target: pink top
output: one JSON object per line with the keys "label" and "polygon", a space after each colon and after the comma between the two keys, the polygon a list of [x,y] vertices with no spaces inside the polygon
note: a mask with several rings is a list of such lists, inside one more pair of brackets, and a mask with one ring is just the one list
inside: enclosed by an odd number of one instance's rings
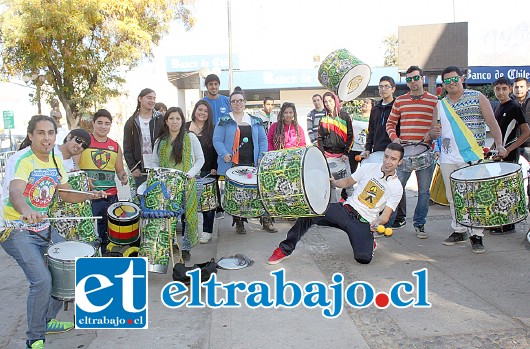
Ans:
{"label": "pink top", "polygon": [[[300,138],[300,140],[297,139],[296,131],[294,125],[285,125],[285,143],[284,148],[301,147],[306,146],[305,136],[304,132],[301,126],[298,126],[298,131]],[[269,129],[267,137],[268,139],[268,151],[277,150],[274,146],[273,137],[277,126],[277,122],[273,123]]]}

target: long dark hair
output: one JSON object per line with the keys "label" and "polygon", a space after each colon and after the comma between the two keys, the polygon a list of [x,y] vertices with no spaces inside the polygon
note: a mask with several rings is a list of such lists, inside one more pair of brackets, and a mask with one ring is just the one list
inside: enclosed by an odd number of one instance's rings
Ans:
{"label": "long dark hair", "polygon": [[170,158],[174,160],[176,164],[182,163],[183,155],[184,136],[186,132],[185,127],[185,120],[184,113],[180,107],[170,107],[166,112],[164,116],[162,124],[157,138],[159,142],[166,139],[170,142],[170,136],[169,127],[166,123],[171,113],[177,113],[182,120],[182,124],[178,134],[174,141],[171,143],[172,147]]}
{"label": "long dark hair", "polygon": [[298,124],[297,119],[297,113],[296,108],[294,103],[284,102],[281,107],[279,114],[278,113],[276,128],[273,137],[273,141],[275,149],[283,149],[285,146],[285,120],[283,114],[287,108],[292,108],[294,112],[294,118],[292,124],[295,128],[298,142],[300,142],[300,137]]}
{"label": "long dark hair", "polygon": [[133,114],[133,116],[137,116],[138,115],[140,111],[141,105],[140,101],[138,99],[139,98],[143,97],[150,93],[156,93],[155,91],[149,88],[144,88],[139,94],[137,98],[137,102],[137,106]]}
{"label": "long dark hair", "polygon": [[[55,134],[57,134],[57,125],[55,120],[53,117],[45,115],[38,114],[33,116],[32,116],[28,124],[27,130],[27,134],[25,138],[20,145],[19,150],[25,149],[26,147],[31,146],[32,142],[29,138],[29,134],[33,134],[35,130],[37,123],[41,121],[48,121],[52,123],[54,128]],[[52,158],[58,174],[60,178],[62,177],[58,168],[58,165],[56,161],[54,152],[54,148],[52,148]]]}
{"label": "long dark hair", "polygon": [[193,122],[197,121],[196,120],[196,111],[200,105],[204,105],[207,109],[208,117],[201,131],[201,135],[202,135],[204,140],[204,144],[208,147],[212,145],[213,141],[214,124],[213,123],[213,113],[212,109],[210,105],[207,101],[203,100],[199,100],[195,105],[191,117]]}

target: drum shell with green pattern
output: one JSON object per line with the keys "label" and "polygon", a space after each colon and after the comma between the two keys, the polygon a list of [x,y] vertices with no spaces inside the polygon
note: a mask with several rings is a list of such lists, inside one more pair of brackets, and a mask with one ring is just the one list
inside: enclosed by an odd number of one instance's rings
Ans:
{"label": "drum shell with green pattern", "polygon": [[[158,210],[163,210],[176,211],[179,209],[183,208],[185,196],[185,189],[187,181],[185,173],[177,170],[163,168],[149,169],[147,181],[147,188],[144,193],[145,199],[145,207],[149,209]],[[164,189],[169,197],[165,197]]]}
{"label": "drum shell with green pattern", "polygon": [[215,209],[219,206],[218,197],[218,189],[217,180],[214,178],[205,178],[196,180],[196,185],[198,194],[200,193],[198,204],[198,208],[200,212],[205,212],[210,211]]}
{"label": "drum shell with green pattern", "polygon": [[238,166],[228,170],[225,177],[225,190],[222,208],[229,214],[233,216],[248,218],[253,218],[262,216],[265,212],[264,208],[259,197],[257,182],[257,169],[253,167],[243,166]]}
{"label": "drum shell with green pattern", "polygon": [[176,219],[162,218],[157,218],[153,219],[147,218],[142,218],[141,223],[141,238],[140,249],[138,255],[141,257],[147,257],[148,261],[148,271],[165,274],[169,264],[170,251],[171,245],[169,228]]}
{"label": "drum shell with green pattern", "polygon": [[[86,242],[92,242],[98,239],[96,231],[95,222],[93,219],[89,219],[77,220],[74,219],[70,220],[51,220],[52,226],[56,228],[59,234],[63,236],[66,240],[78,240]],[[77,217],[92,217],[92,212],[91,205],[89,199],[79,203],[68,203],[62,200],[57,191],[49,208],[49,215],[54,218]],[[89,189],[87,173],[82,171],[68,173],[68,182],[73,189],[86,192]]]}
{"label": "drum shell with green pattern", "polygon": [[[524,188],[523,176],[519,164],[507,163],[484,163],[464,168],[451,173],[451,187],[455,210],[456,221],[464,226],[480,228],[492,228],[519,222],[525,219],[527,215],[527,209]],[[478,178],[470,172],[490,168],[495,166],[504,168],[503,175],[492,177]]]}

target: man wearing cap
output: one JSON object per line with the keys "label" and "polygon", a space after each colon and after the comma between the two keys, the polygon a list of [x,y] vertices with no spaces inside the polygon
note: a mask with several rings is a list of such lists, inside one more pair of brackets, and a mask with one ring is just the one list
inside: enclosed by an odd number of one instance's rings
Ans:
{"label": "man wearing cap", "polygon": [[220,80],[218,76],[214,74],[209,74],[205,79],[205,86],[207,89],[207,95],[202,99],[209,103],[212,109],[213,113],[213,118],[214,124],[216,127],[221,116],[228,114],[230,111],[230,105],[228,96],[220,95],[219,92]]}
{"label": "man wearing cap", "polygon": [[89,147],[91,143],[91,139],[90,135],[86,130],[82,129],[75,129],[70,131],[64,139],[62,145],[55,145],[55,153],[63,157],[63,164],[67,172],[71,172],[79,169],[79,159],[80,155],[85,149]]}

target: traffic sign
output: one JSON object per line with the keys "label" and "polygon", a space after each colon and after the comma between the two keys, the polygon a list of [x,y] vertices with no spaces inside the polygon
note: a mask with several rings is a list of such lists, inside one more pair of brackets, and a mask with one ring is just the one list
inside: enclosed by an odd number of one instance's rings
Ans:
{"label": "traffic sign", "polygon": [[15,128],[14,119],[14,112],[12,111],[3,111],[3,119],[4,129],[13,129]]}

